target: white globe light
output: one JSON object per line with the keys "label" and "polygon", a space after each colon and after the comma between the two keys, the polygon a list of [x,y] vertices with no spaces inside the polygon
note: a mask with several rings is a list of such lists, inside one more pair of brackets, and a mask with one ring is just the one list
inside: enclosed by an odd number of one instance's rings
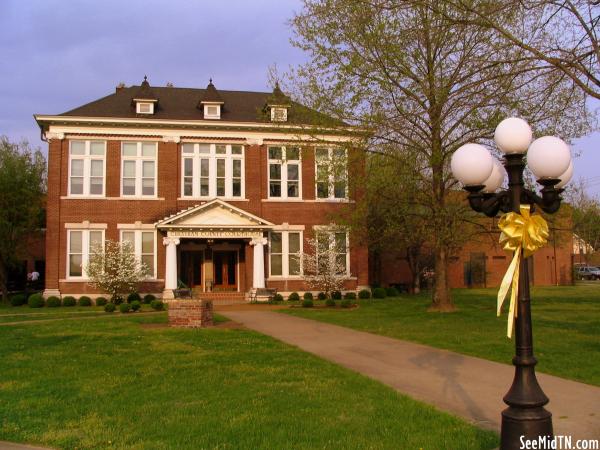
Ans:
{"label": "white globe light", "polygon": [[574,168],[572,160],[571,161],[566,171],[560,176],[557,178],[560,179],[560,182],[554,186],[557,190],[562,188],[567,184],[568,184],[571,179],[573,175]]}
{"label": "white globe light", "polygon": [[488,179],[493,169],[494,161],[489,151],[484,146],[477,144],[465,144],[455,151],[451,160],[451,169],[454,176],[457,179],[464,185],[482,185],[484,181]]}
{"label": "white globe light", "polygon": [[494,140],[501,151],[507,154],[518,153],[525,153],[532,139],[532,131],[527,122],[522,119],[513,117],[502,120],[496,128],[494,136]]}
{"label": "white globe light", "polygon": [[505,170],[502,164],[498,160],[494,160],[494,163],[492,173],[484,183],[484,187],[483,192],[488,193],[492,193],[501,187],[504,181],[505,177]]}
{"label": "white globe light", "polygon": [[570,148],[565,142],[558,138],[553,136],[545,136],[537,139],[530,145],[527,158],[527,164],[531,170],[538,179],[557,179],[567,170],[571,159]]}

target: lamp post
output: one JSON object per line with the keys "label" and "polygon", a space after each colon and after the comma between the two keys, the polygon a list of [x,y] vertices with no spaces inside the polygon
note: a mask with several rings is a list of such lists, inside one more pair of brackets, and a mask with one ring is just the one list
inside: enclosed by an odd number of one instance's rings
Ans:
{"label": "lamp post", "polygon": [[[555,213],[560,207],[562,187],[569,182],[573,172],[570,150],[567,144],[558,138],[550,136],[541,137],[532,142],[532,130],[524,120],[517,118],[509,118],[502,121],[495,130],[494,140],[504,155],[504,169],[485,147],[477,144],[466,144],[459,148],[452,157],[451,168],[454,175],[469,193],[468,200],[472,209],[491,217],[496,216],[499,211],[520,213],[520,205],[529,205],[532,211],[537,207],[548,213]],[[513,359],[515,373],[512,386],[502,400],[509,406],[502,411],[501,450],[517,449],[521,447],[521,439],[536,439],[545,436],[551,439],[553,435],[552,414],[543,407],[550,401],[539,386],[535,373],[536,360],[533,349],[528,260],[523,257],[519,269],[517,315],[515,323],[515,342],[516,354]],[[523,173],[526,164],[524,158],[527,151],[527,164],[542,187],[540,194],[524,186]],[[498,191],[505,178],[505,168],[508,175],[508,188]]]}

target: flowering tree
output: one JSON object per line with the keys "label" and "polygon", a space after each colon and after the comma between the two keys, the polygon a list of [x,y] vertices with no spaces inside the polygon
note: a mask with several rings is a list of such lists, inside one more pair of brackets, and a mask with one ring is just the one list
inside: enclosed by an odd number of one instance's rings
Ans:
{"label": "flowering tree", "polygon": [[103,292],[110,294],[112,302],[117,302],[125,295],[137,291],[139,283],[147,276],[148,270],[146,266],[138,261],[135,256],[133,244],[129,241],[125,241],[121,243],[109,240],[107,240],[104,248],[100,243],[92,247],[88,265],[85,270],[90,280],[90,284]]}
{"label": "flowering tree", "polygon": [[[302,254],[303,274],[303,278],[310,288],[324,292],[328,299],[331,297],[331,292],[339,290],[343,287],[346,273],[345,254],[341,252],[336,244],[330,245],[330,239],[329,234],[317,235],[317,239],[307,239],[308,253]],[[342,263],[340,258],[343,254],[344,262]]]}

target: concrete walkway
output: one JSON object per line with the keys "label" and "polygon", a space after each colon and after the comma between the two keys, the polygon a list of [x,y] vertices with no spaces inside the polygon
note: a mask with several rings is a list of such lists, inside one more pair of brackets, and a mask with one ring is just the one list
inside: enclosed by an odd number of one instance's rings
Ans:
{"label": "concrete walkway", "polygon": [[[273,312],[221,310],[220,313],[254,330],[270,336],[387,384],[400,392],[462,417],[477,425],[499,431],[502,410],[507,406],[501,401],[511,385],[515,367],[413,343],[353,330],[338,326]],[[575,439],[600,439],[600,388],[544,374],[537,374],[540,384],[550,400],[547,409],[553,413],[555,435],[570,435]]]}

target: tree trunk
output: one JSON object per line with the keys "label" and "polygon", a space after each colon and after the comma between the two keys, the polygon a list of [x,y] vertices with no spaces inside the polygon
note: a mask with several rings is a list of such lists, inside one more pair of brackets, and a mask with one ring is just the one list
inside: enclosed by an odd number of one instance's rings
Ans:
{"label": "tree trunk", "polygon": [[7,272],[5,267],[1,262],[0,265],[0,289],[2,296],[1,300],[6,303],[10,299],[8,298],[7,279]]}
{"label": "tree trunk", "polygon": [[447,249],[441,246],[435,249],[435,267],[434,282],[432,298],[432,304],[428,311],[447,312],[452,312],[456,309],[452,301],[449,288],[447,268],[448,264],[448,258]]}

